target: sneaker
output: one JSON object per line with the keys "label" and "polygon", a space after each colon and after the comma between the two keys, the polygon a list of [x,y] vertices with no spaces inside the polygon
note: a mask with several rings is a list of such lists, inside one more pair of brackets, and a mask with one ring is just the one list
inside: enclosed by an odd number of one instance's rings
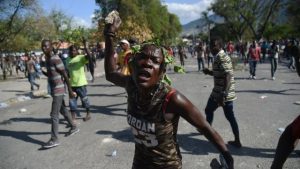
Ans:
{"label": "sneaker", "polygon": [[253,79],[256,79],[256,76],[253,76]]}
{"label": "sneaker", "polygon": [[43,147],[44,148],[50,148],[58,146],[60,143],[58,141],[54,141],[50,139]]}
{"label": "sneaker", "polygon": [[254,77],[251,75],[249,75],[249,79],[252,79]]}
{"label": "sneaker", "polygon": [[273,77],[272,76],[272,80],[275,80],[277,78]]}
{"label": "sneaker", "polygon": [[78,127],[77,127],[73,129],[71,128],[67,134],[64,136],[68,137],[66,136],[71,136],[79,132],[80,131]]}
{"label": "sneaker", "polygon": [[48,94],[43,97],[47,98],[51,98],[51,96],[52,95]]}

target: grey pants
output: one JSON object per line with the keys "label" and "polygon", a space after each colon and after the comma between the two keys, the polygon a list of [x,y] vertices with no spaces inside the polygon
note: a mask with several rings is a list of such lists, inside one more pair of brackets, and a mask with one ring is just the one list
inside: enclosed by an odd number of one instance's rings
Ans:
{"label": "grey pants", "polygon": [[64,96],[62,95],[60,96],[53,96],[52,107],[50,115],[51,119],[51,138],[53,141],[57,141],[58,139],[58,135],[59,117],[59,112],[63,115],[66,121],[71,125],[72,129],[76,128],[77,127],[73,124],[71,114],[67,109],[65,105],[64,98]]}

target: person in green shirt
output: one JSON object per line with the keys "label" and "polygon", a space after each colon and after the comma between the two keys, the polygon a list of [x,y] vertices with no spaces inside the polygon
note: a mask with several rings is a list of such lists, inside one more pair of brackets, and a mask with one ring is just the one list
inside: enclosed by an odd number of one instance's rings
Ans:
{"label": "person in green shirt", "polygon": [[[86,86],[88,84],[87,81],[85,74],[84,67],[88,62],[90,57],[90,52],[89,52],[87,47],[86,46],[86,41],[84,38],[83,42],[86,55],[80,55],[78,51],[78,49],[75,45],[71,45],[69,48],[69,56],[67,60],[67,67],[69,71],[70,81],[72,89],[80,98],[82,102],[84,108],[86,108],[86,117],[82,120],[87,121],[91,118],[89,108],[90,107],[89,102],[87,95],[87,91]],[[75,121],[75,112],[79,117],[80,115],[77,109],[77,98],[70,98],[69,103],[70,108],[72,115],[73,120]]]}

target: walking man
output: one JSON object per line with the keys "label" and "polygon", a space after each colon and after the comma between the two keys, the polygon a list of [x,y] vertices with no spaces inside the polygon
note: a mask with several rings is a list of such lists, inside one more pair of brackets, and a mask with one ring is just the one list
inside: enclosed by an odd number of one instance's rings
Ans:
{"label": "walking man", "polygon": [[[71,56],[67,58],[67,67],[69,71],[71,85],[72,89],[80,98],[82,102],[84,108],[86,108],[86,117],[82,120],[87,121],[91,118],[89,108],[90,106],[89,101],[87,96],[87,92],[86,85],[88,84],[86,78],[84,67],[88,62],[90,59],[90,53],[88,49],[87,50],[86,42],[87,41],[83,40],[86,55],[80,55],[76,46],[72,45],[69,48],[69,56]],[[74,98],[70,98],[69,103],[73,120],[74,122],[75,120],[75,112],[79,117],[80,115],[77,109],[77,96],[76,98],[72,97]]]}
{"label": "walking man", "polygon": [[225,52],[222,48],[223,44],[222,45],[222,40],[218,38],[213,38],[210,43],[210,48],[211,52],[215,59],[213,65],[213,71],[206,68],[202,71],[206,74],[208,74],[214,77],[214,87],[210,96],[208,100],[207,105],[205,109],[206,119],[212,125],[215,110],[220,106],[222,106],[226,118],[230,123],[235,139],[234,141],[229,141],[228,144],[232,145],[239,148],[243,146],[240,141],[238,124],[234,115],[233,108],[233,100],[236,99],[234,82],[233,69],[231,59]]}
{"label": "walking man", "polygon": [[39,91],[40,85],[35,82],[36,75],[37,71],[35,67],[35,63],[32,57],[34,56],[30,56],[29,55],[28,60],[26,64],[28,73],[28,80],[30,84],[31,88],[31,92],[32,91],[34,90],[34,86],[36,86]]}
{"label": "walking man", "polygon": [[47,148],[51,148],[59,145],[58,135],[59,115],[59,111],[63,115],[71,127],[70,131],[65,135],[68,136],[72,135],[80,131],[79,130],[78,127],[73,123],[70,112],[66,108],[64,100],[64,95],[65,91],[64,84],[62,78],[64,79],[67,85],[69,92],[69,97],[72,98],[76,97],[76,94],[72,92],[71,86],[69,81],[63,64],[59,56],[51,54],[53,49],[51,41],[47,40],[43,40],[41,46],[42,50],[46,57],[46,64],[47,72],[42,71],[48,78],[50,83],[51,93],[52,97],[53,97],[51,113],[50,112],[51,120],[51,137],[49,141],[42,147]]}
{"label": "walking man", "polygon": [[213,64],[213,57],[210,52],[209,46],[207,43],[205,46],[205,50],[204,55],[205,53],[205,58],[207,58],[207,65],[209,69],[210,67],[210,62],[212,66]]}
{"label": "walking man", "polygon": [[184,61],[184,60],[186,57],[186,53],[185,55],[184,47],[180,45],[179,47],[178,45],[178,52],[180,60],[180,63],[183,68],[185,64]]}
{"label": "walking man", "polygon": [[205,65],[204,67],[204,56],[205,48],[203,47],[203,43],[201,42],[198,43],[200,44],[196,47],[195,51],[196,49],[197,56],[198,70],[199,72],[204,69]]}
{"label": "walking man", "polygon": [[250,45],[249,50],[247,60],[249,60],[250,74],[249,79],[256,79],[256,69],[257,63],[260,59],[260,50],[257,46],[256,42],[254,41],[253,40],[251,47]]}
{"label": "walking man", "polygon": [[275,73],[277,69],[278,59],[278,57],[279,53],[278,55],[279,50],[277,46],[277,42],[274,40],[269,50],[269,58],[271,66],[271,74],[272,80],[275,80]]}

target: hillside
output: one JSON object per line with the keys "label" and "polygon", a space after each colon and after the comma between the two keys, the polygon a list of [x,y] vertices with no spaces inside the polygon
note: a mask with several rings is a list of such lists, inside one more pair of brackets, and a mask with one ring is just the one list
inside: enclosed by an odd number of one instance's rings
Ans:
{"label": "hillside", "polygon": [[[207,31],[207,27],[204,19],[198,18],[200,19],[195,20],[184,25],[182,25],[182,31],[181,36],[187,36],[200,33],[200,32],[204,32]],[[270,19],[273,20],[274,23],[279,24],[283,24],[288,22],[286,14],[286,9],[284,5],[286,4],[287,0],[283,0],[282,5],[277,12],[278,12],[276,16]],[[216,23],[223,23],[224,21],[224,19],[223,18],[219,16],[214,14],[214,15],[209,16],[210,20],[211,20]],[[211,29],[213,26],[212,24]],[[263,4],[263,1],[262,2]]]}
{"label": "hillside", "polygon": [[[197,33],[203,32],[207,30],[207,27],[204,19],[199,18],[199,19],[193,21],[188,23],[189,24],[182,25],[182,30],[183,30],[181,34],[182,36],[186,36],[194,34],[199,34]],[[222,23],[224,19],[216,15],[212,15],[208,17],[210,18],[209,19],[216,23]]]}

